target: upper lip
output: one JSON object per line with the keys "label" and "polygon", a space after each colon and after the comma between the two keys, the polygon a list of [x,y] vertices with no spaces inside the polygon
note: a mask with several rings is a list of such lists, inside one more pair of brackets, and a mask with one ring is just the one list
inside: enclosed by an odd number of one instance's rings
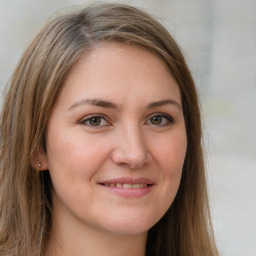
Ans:
{"label": "upper lip", "polygon": [[142,177],[140,178],[123,177],[119,178],[110,179],[99,182],[99,184],[114,184],[118,183],[125,184],[147,184],[151,185],[156,184],[153,181],[147,178]]}

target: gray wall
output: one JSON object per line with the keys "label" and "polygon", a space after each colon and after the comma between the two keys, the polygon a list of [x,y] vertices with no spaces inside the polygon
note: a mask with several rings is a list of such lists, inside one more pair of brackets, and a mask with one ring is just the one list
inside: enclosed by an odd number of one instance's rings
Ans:
{"label": "gray wall", "polygon": [[[255,133],[256,121],[256,0],[154,0],[123,1],[118,2],[130,3],[148,10],[160,19],[168,28],[182,47],[195,78],[201,96],[204,120],[205,138],[205,150],[207,157],[207,167],[214,226],[221,255],[226,256],[256,256],[256,137]],[[0,88],[3,88],[11,74],[21,54],[36,32],[42,26],[49,15],[61,8],[75,4],[81,4],[87,2],[76,0],[0,0]]]}

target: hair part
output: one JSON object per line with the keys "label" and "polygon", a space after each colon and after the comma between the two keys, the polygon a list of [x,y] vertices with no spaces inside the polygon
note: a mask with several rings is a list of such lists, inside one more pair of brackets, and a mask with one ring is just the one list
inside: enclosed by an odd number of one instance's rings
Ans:
{"label": "hair part", "polygon": [[165,62],[180,88],[188,141],[188,146],[180,186],[175,199],[170,208],[158,223],[150,229],[147,242],[147,255],[152,256],[161,255],[211,256],[218,255],[214,240],[211,224],[201,141],[202,137],[200,113],[197,95],[194,83],[179,46],[164,27],[149,15],[133,7],[119,4],[96,4],[76,12],[55,18],[45,25],[23,55],[12,77],[9,90],[6,94],[1,116],[0,169],[0,255],[38,256],[43,254],[51,228],[51,182],[49,173],[36,171],[31,162],[34,154],[40,150],[46,150],[44,134],[47,128],[48,120],[65,77],[81,56],[93,50],[96,45],[103,41],[115,41],[143,47],[156,54]]}

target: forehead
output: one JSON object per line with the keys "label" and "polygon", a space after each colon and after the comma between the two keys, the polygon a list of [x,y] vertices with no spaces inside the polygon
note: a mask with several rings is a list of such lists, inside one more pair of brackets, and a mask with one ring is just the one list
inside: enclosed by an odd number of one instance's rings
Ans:
{"label": "forehead", "polygon": [[178,85],[176,81],[173,77],[168,67],[159,56],[142,47],[123,43],[111,42],[104,42],[96,45],[96,47],[82,56],[69,73],[66,78],[61,91],[61,95],[65,94],[65,98],[77,95],[89,97],[94,97],[94,96],[112,98],[115,94],[116,100],[122,101],[122,97],[134,96],[141,96],[142,101],[145,97],[149,99],[159,97],[161,98],[168,94],[180,101],[180,93]]}

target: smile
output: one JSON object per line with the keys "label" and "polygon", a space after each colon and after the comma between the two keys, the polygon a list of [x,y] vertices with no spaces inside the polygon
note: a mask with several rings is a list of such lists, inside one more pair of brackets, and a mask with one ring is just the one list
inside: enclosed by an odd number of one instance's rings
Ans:
{"label": "smile", "polygon": [[152,180],[145,178],[135,178],[135,179],[127,177],[122,177],[124,178],[120,178],[108,180],[99,183],[100,186],[110,192],[122,197],[135,198],[141,197],[151,192],[155,184]]}
{"label": "smile", "polygon": [[101,184],[108,187],[114,187],[128,189],[138,189],[143,188],[148,186],[150,184],[141,183],[135,184],[123,183],[125,184],[119,183],[103,183],[105,184]]}

